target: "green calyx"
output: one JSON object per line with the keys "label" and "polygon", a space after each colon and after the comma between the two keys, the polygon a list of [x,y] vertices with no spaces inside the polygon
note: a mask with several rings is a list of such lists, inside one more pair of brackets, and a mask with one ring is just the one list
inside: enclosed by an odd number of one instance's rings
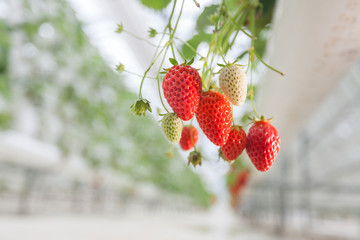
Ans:
{"label": "green calyx", "polygon": [[116,67],[116,70],[120,73],[121,73],[125,70],[125,66],[124,65],[120,63],[120,65],[119,63]]}
{"label": "green calyx", "polygon": [[230,128],[233,129],[234,129],[238,131],[240,129],[241,129],[243,128],[239,125],[234,125]]}
{"label": "green calyx", "polygon": [[[183,63],[179,64],[177,60],[174,58],[169,58],[170,63],[174,66],[179,65],[181,65],[186,66],[186,65],[190,66],[192,63],[193,65],[194,59],[195,61],[194,57],[189,61],[188,61],[185,59]],[[166,71],[169,69],[163,69]]]}
{"label": "green calyx", "polygon": [[275,117],[267,118],[269,119],[265,118],[265,116],[261,115],[259,118],[254,116],[252,117],[250,117],[247,119],[251,121],[246,125],[248,125],[252,124],[256,122],[263,121],[271,122],[274,118]]}
{"label": "green calyx", "polygon": [[150,28],[148,32],[149,33],[149,37],[152,38],[154,38],[158,33],[154,28]]}
{"label": "green calyx", "polygon": [[140,99],[137,100],[135,104],[131,105],[131,107],[130,107],[135,114],[139,116],[145,116],[146,112],[147,111],[152,112],[151,108],[150,103],[148,100],[140,98]]}
{"label": "green calyx", "polygon": [[114,32],[118,33],[122,33],[124,29],[123,26],[123,24],[118,24],[117,27],[116,31]]}
{"label": "green calyx", "polygon": [[190,162],[195,168],[197,165],[201,166],[202,162],[202,160],[201,153],[195,150],[193,151],[189,154],[188,161],[188,165],[190,165]]}

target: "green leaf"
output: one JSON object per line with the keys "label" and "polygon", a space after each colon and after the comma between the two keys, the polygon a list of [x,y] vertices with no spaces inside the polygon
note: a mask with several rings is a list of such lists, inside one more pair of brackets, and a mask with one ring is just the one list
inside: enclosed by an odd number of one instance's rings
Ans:
{"label": "green leaf", "polygon": [[12,91],[10,83],[11,82],[10,78],[6,77],[8,76],[4,74],[0,74],[0,94],[3,98],[8,100],[10,99],[12,95]]}
{"label": "green leaf", "polygon": [[196,51],[198,47],[201,42],[210,42],[212,34],[208,34],[204,32],[201,32],[196,35],[195,35],[182,46],[182,52],[186,59],[190,59],[194,57],[195,57],[196,53],[195,51]]}
{"label": "green leaf", "polygon": [[160,10],[165,8],[171,1],[172,0],[141,0],[141,3],[145,6],[151,8],[155,10]]}
{"label": "green leaf", "polygon": [[154,29],[150,27],[150,30],[148,31],[149,33],[149,37],[153,38],[154,37],[157,35],[157,31]]}
{"label": "green leaf", "polygon": [[241,55],[237,57],[237,60],[239,60],[243,58],[248,52],[248,50],[247,50],[245,51],[244,51]]}
{"label": "green leaf", "polygon": [[11,128],[14,118],[13,117],[10,113],[1,112],[0,115],[0,129],[2,130],[6,130],[10,128]]}
{"label": "green leaf", "polygon": [[193,64],[193,63],[195,59],[194,57],[186,64],[189,65]]}
{"label": "green leaf", "polygon": [[178,64],[177,60],[173,58],[169,58],[170,63],[175,66],[175,65],[179,65]]}
{"label": "green leaf", "polygon": [[219,5],[212,5],[207,7],[206,7],[198,18],[197,20],[196,29],[199,31],[205,31],[208,26],[214,25],[214,21],[215,19],[214,15],[215,15],[219,8]]}
{"label": "green leaf", "polygon": [[225,67],[225,65],[223,64],[218,64],[220,63],[216,64],[220,67]]}
{"label": "green leaf", "polygon": [[118,24],[117,27],[118,27],[116,31],[114,32],[118,33],[122,33],[123,31],[123,24]]}

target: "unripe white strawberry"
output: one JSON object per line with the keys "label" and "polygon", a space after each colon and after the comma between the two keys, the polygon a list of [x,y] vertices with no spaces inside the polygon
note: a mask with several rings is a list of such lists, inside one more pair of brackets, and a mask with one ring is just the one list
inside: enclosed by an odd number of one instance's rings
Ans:
{"label": "unripe white strawberry", "polygon": [[219,82],[220,87],[226,96],[227,96],[231,103],[237,106],[243,105],[246,99],[247,93],[247,78],[246,74],[242,68],[242,67],[237,65],[231,64],[230,64],[226,66],[220,71]]}
{"label": "unripe white strawberry", "polygon": [[178,143],[180,140],[183,127],[183,124],[181,119],[174,113],[169,113],[165,115],[161,121],[161,128],[164,134],[170,143]]}

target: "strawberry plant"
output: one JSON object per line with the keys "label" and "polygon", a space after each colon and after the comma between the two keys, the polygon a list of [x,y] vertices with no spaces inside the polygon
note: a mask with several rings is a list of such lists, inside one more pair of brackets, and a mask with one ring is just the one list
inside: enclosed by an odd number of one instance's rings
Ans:
{"label": "strawberry plant", "polygon": [[[142,90],[145,81],[155,79],[157,83],[157,90],[162,107],[157,113],[164,118],[161,122],[163,132],[171,143],[180,142],[181,149],[186,150],[194,147],[194,151],[189,154],[188,162],[194,165],[201,165],[201,152],[197,150],[195,145],[198,139],[197,130],[192,130],[189,139],[189,129],[195,128],[183,128],[183,140],[180,140],[182,121],[190,121],[191,127],[194,120],[198,122],[199,126],[208,140],[215,145],[220,147],[220,155],[230,162],[239,156],[247,145],[247,153],[257,169],[261,171],[267,171],[279,151],[280,142],[275,127],[270,128],[267,121],[256,111],[254,99],[255,95],[252,74],[257,63],[261,63],[278,74],[285,75],[266,63],[261,56],[265,49],[259,43],[263,42],[263,37],[259,33],[270,22],[269,3],[274,1],[246,0],[222,0],[220,4],[206,7],[198,19],[196,28],[198,32],[191,40],[185,41],[178,37],[179,25],[184,9],[184,1],[169,0],[160,5],[153,6],[154,9],[160,9],[171,3],[171,11],[167,23],[162,32],[150,27],[149,34],[150,39],[160,35],[159,42],[155,44],[131,33],[120,23],[116,32],[121,33],[128,33],[155,47],[152,60],[148,67],[143,74],[130,71],[122,63],[117,66],[118,71],[141,77],[138,99],[131,107],[135,114],[143,117],[147,111],[151,112],[151,101],[144,98]],[[248,137],[243,129],[235,123],[240,120],[234,118],[233,111],[245,104],[248,99],[252,106],[253,124]],[[234,53],[239,50],[235,47],[241,39],[247,38],[249,44],[246,49],[234,57]],[[263,141],[267,132],[277,136],[269,140],[277,147],[271,150]],[[208,45],[206,54],[197,51],[202,41]],[[263,156],[255,150],[260,148],[272,156]],[[147,75],[157,65],[155,77]],[[194,7],[200,7],[199,3],[194,0]],[[260,130],[260,125],[268,128]],[[150,1],[143,1],[148,5]],[[202,66],[196,70],[195,66]],[[169,105],[173,112],[169,111]]]}

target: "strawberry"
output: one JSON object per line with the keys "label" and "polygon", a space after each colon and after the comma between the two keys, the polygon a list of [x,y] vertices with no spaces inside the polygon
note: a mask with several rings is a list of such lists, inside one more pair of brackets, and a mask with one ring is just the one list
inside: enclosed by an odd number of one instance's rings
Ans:
{"label": "strawberry", "polygon": [[244,170],[240,172],[239,172],[237,177],[236,178],[234,182],[229,188],[231,194],[234,195],[238,195],[241,191],[246,185],[249,179],[250,175],[250,171],[248,170]]}
{"label": "strawberry", "polygon": [[266,120],[262,119],[254,123],[249,130],[247,140],[246,151],[252,162],[258,170],[264,172],[268,170],[271,166],[279,151],[280,147],[280,138],[276,129]]}
{"label": "strawberry", "polygon": [[169,69],[164,77],[162,85],[164,96],[169,104],[173,110],[179,117],[181,119],[185,121],[190,120],[194,115],[196,111],[200,98],[202,87],[202,81],[200,76],[196,69],[190,66],[186,65],[175,65]]}
{"label": "strawberry", "polygon": [[195,146],[197,142],[199,137],[198,132],[196,128],[192,126],[185,126],[182,131],[180,142],[180,146],[184,151],[189,150]]}
{"label": "strawberry", "polygon": [[246,146],[246,133],[240,126],[236,125],[231,128],[231,129],[228,140],[227,140],[226,144],[220,147],[221,150],[223,155],[226,159],[230,161],[234,160],[242,153]]}
{"label": "strawberry", "polygon": [[223,146],[228,139],[231,128],[232,120],[232,112],[231,105],[228,99],[222,94],[212,90],[202,93],[198,108],[196,112],[196,117],[200,127],[209,140],[213,143],[218,146]]}
{"label": "strawberry", "polygon": [[219,79],[219,83],[220,87],[224,93],[229,99],[231,103],[237,106],[243,105],[246,99],[247,93],[247,78],[246,74],[242,68],[242,67],[237,65],[231,64],[230,64],[226,66],[220,71]]}
{"label": "strawberry", "polygon": [[169,113],[165,115],[161,121],[161,128],[164,134],[170,143],[176,143],[180,141],[182,129],[183,127],[181,119],[174,113]]}

